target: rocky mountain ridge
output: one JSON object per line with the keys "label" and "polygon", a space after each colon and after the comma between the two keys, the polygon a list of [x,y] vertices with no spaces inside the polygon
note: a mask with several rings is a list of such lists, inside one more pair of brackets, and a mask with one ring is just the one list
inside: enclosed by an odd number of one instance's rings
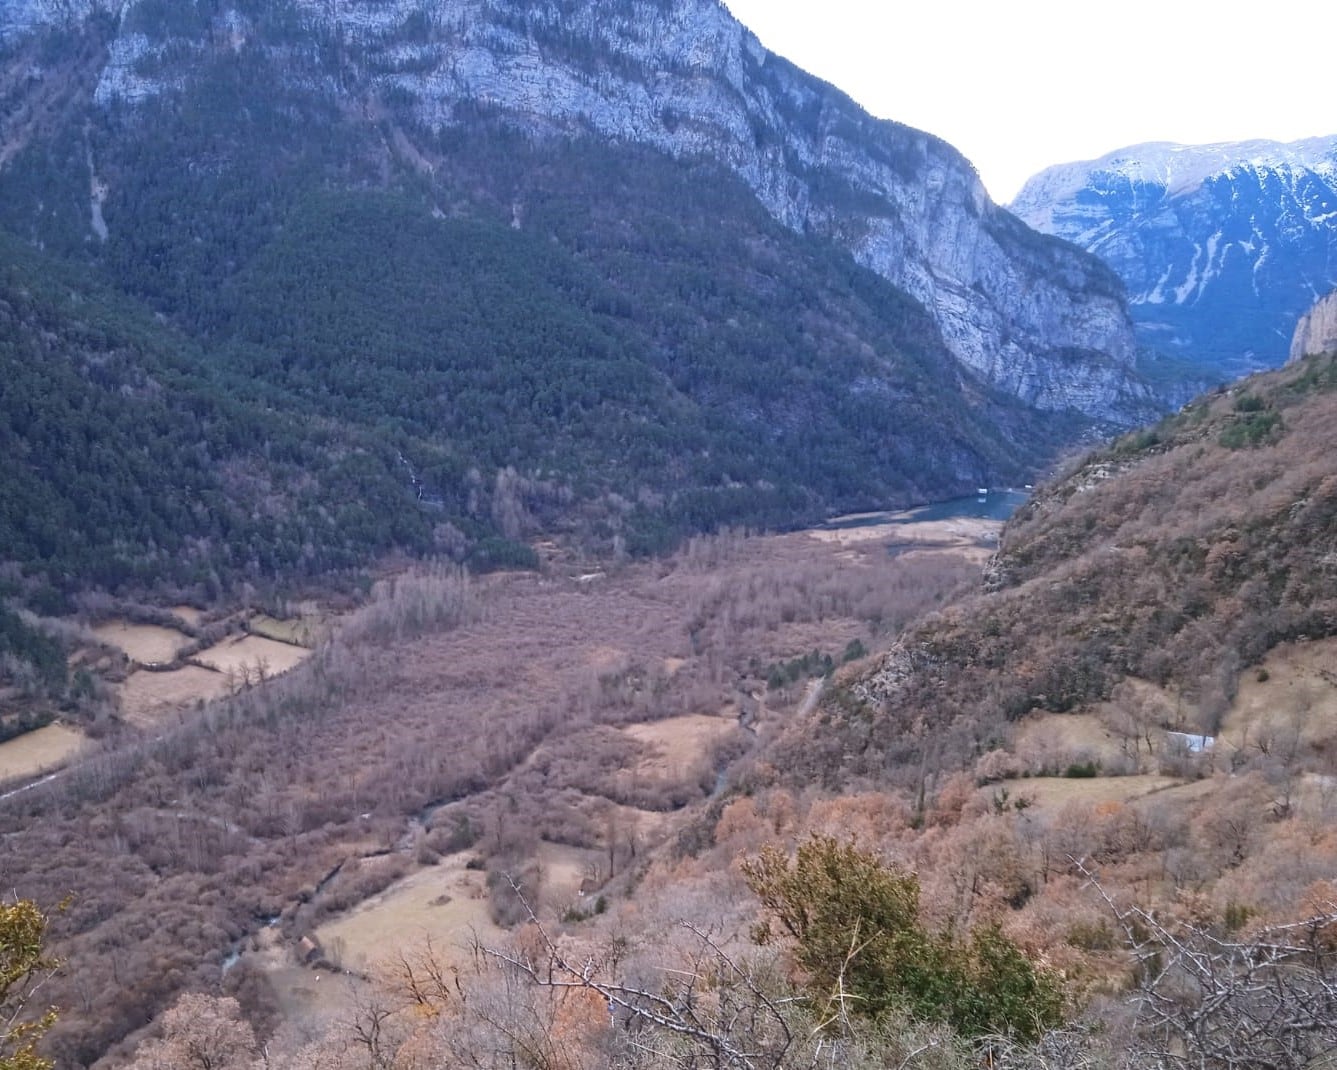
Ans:
{"label": "rocky mountain ridge", "polygon": [[1337,285],[1337,135],[1286,143],[1259,141],[1192,146],[1157,143],[1122,148],[1097,160],[1055,166],[1030,179],[1010,207],[1035,228],[1067,239],[1104,258],[1125,282],[1140,340],[1146,345],[1200,361],[1231,375],[1284,362],[1295,319],[1320,295]]}
{"label": "rocky mountain ridge", "polygon": [[793,230],[833,241],[928,308],[954,357],[990,382],[1041,410],[1073,410],[1121,424],[1146,413],[1149,398],[1130,373],[1134,347],[1118,281],[1095,260],[1031,232],[990,201],[971,165],[953,148],[931,135],[871,118],[842,94],[769,52],[715,0],[609,0],[529,4],[508,0],[355,2],[199,3],[167,8],[153,0],[25,0],[0,12],[0,47],[16,56],[39,31],[100,22],[107,42],[93,97],[102,110],[120,112],[181,90],[207,56],[260,50],[281,64],[291,90],[330,102],[357,120],[391,125],[394,148],[426,174],[434,170],[431,136],[487,114],[540,138],[582,134],[655,148],[677,159],[711,158],[741,178],[773,216]]}

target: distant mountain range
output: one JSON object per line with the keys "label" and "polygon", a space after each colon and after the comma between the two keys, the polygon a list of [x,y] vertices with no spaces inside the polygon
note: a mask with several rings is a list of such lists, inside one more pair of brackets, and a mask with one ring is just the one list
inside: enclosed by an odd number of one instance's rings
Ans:
{"label": "distant mountain range", "polygon": [[[971,165],[949,145],[925,133],[871,118],[841,93],[766,51],[716,0],[343,0],[25,0],[0,7],[0,227],[43,254],[14,260],[44,277],[35,305],[22,273],[10,272],[16,361],[31,379],[64,367],[82,394],[80,435],[107,438],[109,457],[142,455],[138,424],[89,416],[151,401],[183,438],[192,412],[209,414],[205,445],[158,462],[154,482],[108,462],[105,477],[116,489],[96,527],[71,498],[77,454],[32,447],[6,477],[23,483],[0,544],[67,577],[152,574],[148,559],[213,583],[340,564],[396,546],[507,558],[530,532],[562,528],[586,539],[653,549],[684,532],[735,523],[784,527],[835,509],[904,504],[1025,477],[1074,436],[1143,419],[1157,404],[1134,370],[1134,341],[1118,278],[1096,258],[1031,230],[989,200]],[[69,439],[59,408],[0,414],[37,444]],[[133,503],[142,497],[157,516],[149,555]],[[30,391],[58,395],[74,388],[33,382]]]}
{"label": "distant mountain range", "polygon": [[1196,146],[1156,143],[1123,148],[1097,160],[1051,167],[1028,181],[1010,208],[1036,229],[1064,238],[1102,257],[1124,280],[1141,344],[1197,363],[1225,378],[1284,362],[1297,318],[1337,284],[1337,135],[1289,143],[1257,141]]}

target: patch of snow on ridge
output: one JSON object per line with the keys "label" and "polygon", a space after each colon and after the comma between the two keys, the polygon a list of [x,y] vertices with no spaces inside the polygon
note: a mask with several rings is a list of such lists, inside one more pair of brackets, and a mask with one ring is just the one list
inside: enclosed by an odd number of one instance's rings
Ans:
{"label": "patch of snow on ridge", "polygon": [[1195,297],[1200,297],[1207,284],[1220,273],[1220,269],[1224,259],[1224,250],[1218,259],[1217,252],[1222,236],[1222,232],[1218,231],[1209,237],[1206,247],[1206,262],[1196,290]]}
{"label": "patch of snow on ridge", "polygon": [[1210,178],[1242,166],[1260,170],[1311,171],[1326,175],[1337,175],[1337,134],[1286,143],[1264,140],[1194,146],[1167,142],[1154,142],[1120,148],[1098,159],[1060,164],[1038,173],[1028,180],[1010,207],[1020,218],[1040,229],[1048,229],[1053,204],[1066,200],[1087,185],[1092,175],[1103,172],[1124,177],[1132,183],[1162,186],[1170,196],[1192,191]]}
{"label": "patch of snow on ridge", "polygon": [[1175,289],[1174,303],[1180,305],[1184,304],[1195,290],[1200,288],[1198,282],[1200,269],[1199,265],[1203,252],[1203,247],[1195,244],[1193,259],[1185,282]]}
{"label": "patch of snow on ridge", "polygon": [[1167,300],[1163,289],[1169,281],[1174,269],[1173,264],[1167,266],[1164,273],[1158,280],[1152,291],[1139,298],[1131,299],[1131,303],[1162,304]]}

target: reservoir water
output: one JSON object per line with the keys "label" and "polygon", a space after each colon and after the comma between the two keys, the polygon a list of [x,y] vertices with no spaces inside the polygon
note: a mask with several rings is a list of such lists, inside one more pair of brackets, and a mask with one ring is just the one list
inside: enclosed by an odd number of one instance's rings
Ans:
{"label": "reservoir water", "polygon": [[1010,490],[990,491],[985,493],[933,503],[907,511],[870,513],[838,518],[821,525],[820,530],[843,530],[862,527],[916,523],[963,518],[969,518],[1005,521],[1030,497],[1027,492]]}

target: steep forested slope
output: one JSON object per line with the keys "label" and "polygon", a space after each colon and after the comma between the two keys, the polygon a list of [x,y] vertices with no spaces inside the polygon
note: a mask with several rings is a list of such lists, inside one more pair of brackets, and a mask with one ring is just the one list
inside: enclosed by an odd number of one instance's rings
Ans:
{"label": "steep forested slope", "polygon": [[[102,269],[159,312],[107,295],[92,273],[65,273],[11,241],[7,280],[12,293],[49,293],[40,310],[18,301],[8,335],[20,377],[6,399],[85,398],[50,410],[39,427],[15,413],[8,433],[29,443],[14,504],[12,558],[63,570],[66,584],[262,579],[347,566],[394,546],[515,560],[499,539],[557,527],[603,544],[616,535],[634,549],[663,547],[680,533],[728,523],[785,526],[837,509],[925,500],[986,482],[1018,482],[1082,424],[1075,418],[1035,422],[1021,404],[976,381],[946,356],[939,334],[917,304],[835,250],[780,228],[727,175],[654,157],[576,147],[553,153],[494,131],[462,143],[442,185],[428,198],[405,181],[375,190],[315,190],[294,165],[258,193],[247,155],[228,163],[218,199],[196,188],[198,169],[167,154],[191,134],[166,116],[154,181],[106,209],[113,235],[99,254]],[[65,428],[100,444],[95,456],[37,447]],[[477,192],[504,167],[508,198]],[[197,205],[187,227],[174,216],[182,202]],[[54,340],[38,343],[42,317],[56,325]],[[143,378],[162,383],[165,393],[132,389]]]}
{"label": "steep forested slope", "polygon": [[1337,635],[1337,477],[1331,460],[1337,447],[1337,357],[1314,357],[1203,398],[1154,427],[1125,437],[1079,462],[1066,476],[1042,488],[1006,527],[999,552],[990,569],[990,591],[965,601],[909,632],[898,647],[866,676],[851,680],[789,753],[800,776],[819,768],[834,784],[854,775],[909,780],[961,768],[1009,738],[1013,725],[1032,711],[1068,712],[1108,699],[1122,680],[1135,677],[1168,691],[1181,728],[1215,734],[1239,687],[1240,673],[1282,642]]}
{"label": "steep forested slope", "polygon": [[0,237],[0,363],[5,387],[0,394],[0,438],[7,461],[0,473],[0,541],[6,561],[22,564],[27,598],[48,613],[61,610],[64,595],[86,584],[105,587],[196,586],[218,592],[221,579],[309,573],[347,566],[391,545],[428,546],[429,528],[403,498],[392,455],[328,424],[312,427],[266,405],[236,372],[206,359],[196,343],[154,321],[143,308],[112,294],[80,271],[61,268],[8,238]]}
{"label": "steep forested slope", "polygon": [[[937,138],[868,118],[843,96],[769,55],[715,2],[512,5],[241,3],[33,3],[0,12],[0,227],[136,306],[140,332],[184,370],[210,436],[232,436],[231,453],[214,444],[188,475],[166,424],[139,471],[81,478],[191,504],[131,523],[126,502],[83,530],[68,461],[27,462],[27,487],[89,547],[16,539],[14,560],[38,560],[66,586],[140,583],[170,553],[175,581],[225,584],[346,566],[396,547],[491,562],[529,559],[519,541],[540,530],[566,532],[593,546],[652,550],[718,525],[792,526],[831,510],[907,504],[1025,478],[1083,430],[1129,420],[1152,403],[1129,369],[1131,346],[1118,281],[1096,260],[1029,230],[988,201],[967,162]],[[238,550],[220,550],[214,480],[236,501]],[[86,389],[47,383],[57,365],[27,360],[30,394]],[[75,333],[89,314],[66,302],[59,314]],[[120,418],[130,435],[149,433],[130,408]],[[48,271],[38,260],[14,258],[14,271]]]}

